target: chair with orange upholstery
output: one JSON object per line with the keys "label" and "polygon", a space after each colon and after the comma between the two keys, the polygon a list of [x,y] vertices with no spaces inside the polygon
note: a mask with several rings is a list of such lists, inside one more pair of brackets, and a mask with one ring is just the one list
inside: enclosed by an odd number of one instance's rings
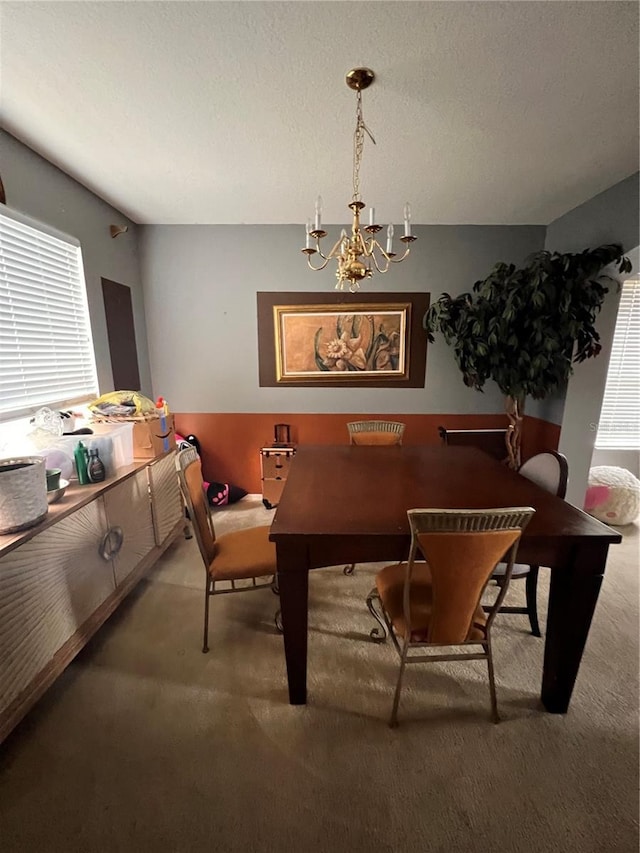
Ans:
{"label": "chair with orange upholstery", "polygon": [[[411,543],[408,562],[384,567],[376,576],[376,584],[366,603],[382,625],[371,604],[376,601],[400,658],[400,666],[390,723],[391,727],[397,725],[398,708],[405,665],[410,663],[461,660],[487,660],[493,722],[499,722],[491,645],[491,625],[506,593],[521,534],[535,511],[530,506],[483,510],[409,509],[408,516],[411,532]],[[483,592],[498,562],[506,557],[507,563],[504,582],[490,611],[485,614],[481,602]],[[473,646],[478,650],[441,654],[409,654],[416,649],[431,649],[449,646]]]}
{"label": "chair with orange upholstery", "polygon": [[405,428],[405,423],[387,421],[370,420],[346,423],[351,445],[381,446],[401,445]]}
{"label": "chair with orange upholstery", "polygon": [[[269,541],[270,526],[259,526],[237,530],[216,537],[208,501],[204,489],[200,458],[194,447],[179,451],[176,458],[176,465],[183,495],[206,571],[203,648],[203,653],[208,652],[209,600],[211,596],[267,588],[277,593],[276,576],[276,553],[274,544]],[[279,610],[276,616],[276,626],[280,629]],[[226,587],[221,589],[219,585],[226,581]]]}
{"label": "chair with orange upholstery", "polygon": [[[372,420],[347,423],[348,432],[351,445],[368,446],[401,446],[406,424],[399,422]],[[356,564],[349,564],[342,569],[345,575],[352,575]]]}

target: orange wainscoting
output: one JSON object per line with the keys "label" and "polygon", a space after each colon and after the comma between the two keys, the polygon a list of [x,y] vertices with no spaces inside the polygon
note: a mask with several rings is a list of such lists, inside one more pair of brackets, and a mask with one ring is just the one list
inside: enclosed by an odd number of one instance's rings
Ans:
{"label": "orange wainscoting", "polygon": [[[287,422],[291,428],[291,441],[296,444],[339,444],[348,442],[346,423],[350,421],[368,419],[396,420],[406,423],[404,444],[437,444],[440,440],[437,429],[441,424],[450,429],[474,429],[505,428],[507,420],[504,414],[486,415],[321,414],[175,413],[176,431],[184,436],[191,434],[197,435],[201,445],[205,478],[212,481],[227,482],[237,485],[252,493],[261,493],[260,448],[274,441],[274,424]],[[560,428],[555,424],[525,416],[523,443],[523,456],[527,458],[540,450],[557,448]]]}

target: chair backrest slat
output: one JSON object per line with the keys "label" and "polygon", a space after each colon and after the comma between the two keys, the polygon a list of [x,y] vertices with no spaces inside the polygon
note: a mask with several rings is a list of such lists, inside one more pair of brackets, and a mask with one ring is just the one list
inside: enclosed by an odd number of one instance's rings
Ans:
{"label": "chair backrest slat", "polygon": [[208,569],[215,555],[215,532],[208,502],[204,487],[200,458],[195,448],[191,447],[178,452],[176,459],[176,463],[181,489],[189,515],[193,525],[194,533],[205,567]]}
{"label": "chair backrest slat", "polygon": [[347,427],[351,444],[372,446],[377,445],[401,445],[405,428],[405,423],[379,420],[367,420],[369,421],[348,422]]}

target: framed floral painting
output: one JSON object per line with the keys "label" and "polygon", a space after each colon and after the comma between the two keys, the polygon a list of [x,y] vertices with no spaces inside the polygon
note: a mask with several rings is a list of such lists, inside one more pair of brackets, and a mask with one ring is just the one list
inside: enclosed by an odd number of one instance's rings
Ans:
{"label": "framed floral painting", "polygon": [[390,301],[373,294],[358,294],[347,300],[344,294],[288,294],[258,293],[258,321],[261,385],[338,385],[389,387],[424,385],[426,334],[421,328],[422,318],[428,305],[428,294],[397,294]]}

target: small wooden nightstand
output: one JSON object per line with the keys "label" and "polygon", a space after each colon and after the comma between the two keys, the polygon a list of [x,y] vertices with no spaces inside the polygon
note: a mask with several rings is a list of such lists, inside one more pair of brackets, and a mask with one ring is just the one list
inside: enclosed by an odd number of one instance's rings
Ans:
{"label": "small wooden nightstand", "polygon": [[263,504],[268,509],[274,508],[279,502],[289,471],[292,459],[295,454],[295,447],[290,444],[287,445],[273,445],[262,447],[260,451],[261,455],[261,469]]}

